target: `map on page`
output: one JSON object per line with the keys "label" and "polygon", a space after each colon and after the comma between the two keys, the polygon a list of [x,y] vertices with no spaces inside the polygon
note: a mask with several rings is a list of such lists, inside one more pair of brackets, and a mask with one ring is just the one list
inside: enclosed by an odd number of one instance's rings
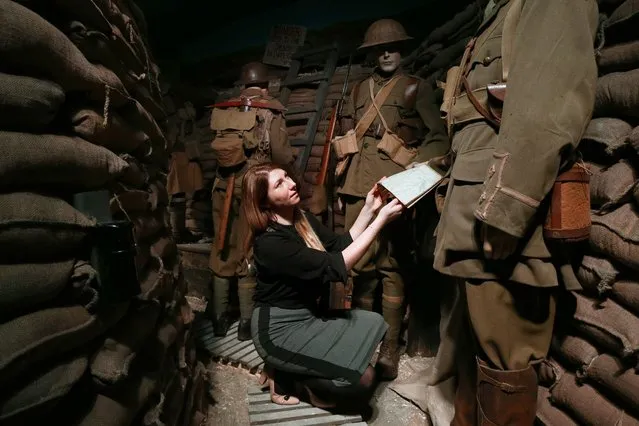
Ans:
{"label": "map on page", "polygon": [[417,166],[391,176],[383,180],[379,183],[382,188],[389,192],[392,196],[396,198],[407,208],[414,206],[417,202],[437,186],[445,177],[426,163],[422,163]]}

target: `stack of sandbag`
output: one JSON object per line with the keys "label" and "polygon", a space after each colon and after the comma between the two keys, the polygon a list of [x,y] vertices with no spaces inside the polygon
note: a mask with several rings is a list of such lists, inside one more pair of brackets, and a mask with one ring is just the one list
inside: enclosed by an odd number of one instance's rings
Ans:
{"label": "stack of sandbag", "polygon": [[[157,80],[158,72],[147,49],[141,12],[131,1],[86,1],[26,2],[35,12],[13,1],[2,0],[0,6],[0,142],[3,152],[0,168],[0,331],[3,343],[0,352],[0,424],[12,425],[41,424],[54,417],[60,424],[114,425],[145,424],[203,424],[205,378],[202,366],[195,361],[193,339],[188,328],[193,316],[184,297],[186,290],[167,219],[166,172],[169,148],[159,124],[164,116]],[[133,252],[136,268],[121,280],[140,284],[119,288],[120,282],[106,276],[122,272],[125,261],[102,265],[104,257],[92,258],[92,248],[101,243],[98,221],[84,213],[87,205],[74,206],[74,194],[99,190],[110,192],[110,202],[101,207],[110,210],[113,219],[130,223],[137,252]]]}
{"label": "stack of sandbag", "polygon": [[483,1],[475,1],[458,13],[449,21],[432,31],[419,47],[403,60],[404,67],[412,73],[424,79],[433,86],[437,80],[445,80],[445,74],[451,67],[459,64],[466,45],[481,23],[483,18]]}
{"label": "stack of sandbag", "polygon": [[290,94],[288,100],[287,107],[288,109],[303,108],[313,108],[315,104],[315,100],[317,89],[316,84],[311,87],[302,87],[293,89]]}
{"label": "stack of sandbag", "polygon": [[595,425],[612,424],[639,425],[639,273],[639,105],[639,38],[634,30],[639,24],[639,0],[624,2],[612,8],[602,26],[601,43],[597,52],[600,74],[597,85],[595,113],[579,146],[591,174],[590,187],[592,227],[588,248],[575,271],[584,290],[558,306],[558,312],[575,312],[556,330],[551,349],[553,378],[540,389],[538,416],[546,425],[573,424]]}

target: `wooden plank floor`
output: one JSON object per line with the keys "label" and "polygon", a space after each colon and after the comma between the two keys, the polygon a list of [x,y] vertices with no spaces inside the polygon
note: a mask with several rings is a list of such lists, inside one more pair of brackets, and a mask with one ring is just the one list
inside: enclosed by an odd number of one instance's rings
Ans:
{"label": "wooden plank floor", "polygon": [[238,322],[233,323],[225,337],[218,337],[214,335],[213,326],[212,321],[200,315],[198,315],[195,324],[195,328],[196,338],[199,346],[210,353],[213,360],[223,363],[243,368],[252,373],[258,373],[262,371],[263,365],[263,361],[256,351],[252,340],[242,342],[237,339]]}
{"label": "wooden plank floor", "polygon": [[352,425],[365,426],[366,424],[360,415],[337,415],[303,402],[297,405],[291,406],[284,406],[275,404],[271,402],[268,389],[263,390],[257,386],[253,386],[248,388],[248,405],[250,426],[264,425],[269,426],[317,426],[340,425]]}

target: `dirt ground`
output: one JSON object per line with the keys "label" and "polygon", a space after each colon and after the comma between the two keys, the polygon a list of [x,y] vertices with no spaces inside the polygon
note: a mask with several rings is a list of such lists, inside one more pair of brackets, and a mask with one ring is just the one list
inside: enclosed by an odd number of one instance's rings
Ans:
{"label": "dirt ground", "polygon": [[[241,369],[211,362],[208,367],[212,381],[211,393],[213,400],[209,409],[209,426],[240,426],[249,425],[247,394],[247,388],[256,383],[257,377]],[[396,426],[400,425],[413,426],[430,426],[430,422],[427,416],[413,404],[398,396],[395,392],[388,388],[389,383],[382,383],[377,390],[371,404],[374,414],[368,424],[374,426]],[[400,362],[400,371],[398,380],[405,379],[418,369],[424,368],[431,362],[431,358],[409,358],[405,355]]]}

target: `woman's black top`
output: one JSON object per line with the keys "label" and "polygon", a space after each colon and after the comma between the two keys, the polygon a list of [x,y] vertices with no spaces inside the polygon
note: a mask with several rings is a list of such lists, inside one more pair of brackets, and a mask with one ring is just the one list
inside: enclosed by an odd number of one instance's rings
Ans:
{"label": "woman's black top", "polygon": [[306,214],[307,219],[326,249],[326,252],[309,248],[293,226],[271,223],[265,232],[255,239],[253,252],[255,265],[257,272],[257,285],[255,295],[256,306],[271,306],[287,309],[315,308],[317,299],[323,292],[331,281],[347,282],[347,271],[341,251],[353,242],[349,232],[339,236],[324,226],[312,214]]}

